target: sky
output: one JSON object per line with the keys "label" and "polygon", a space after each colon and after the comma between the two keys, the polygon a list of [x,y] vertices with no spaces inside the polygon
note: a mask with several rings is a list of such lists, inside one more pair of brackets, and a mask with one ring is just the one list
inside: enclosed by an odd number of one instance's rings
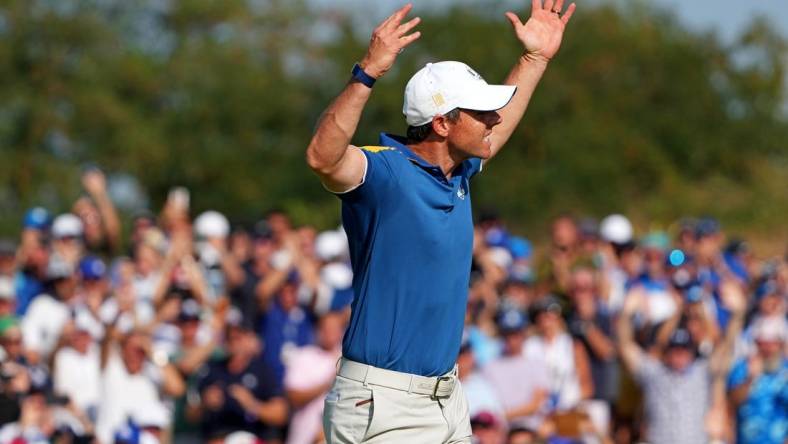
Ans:
{"label": "sky", "polygon": [[788,1],[784,0],[677,0],[651,0],[655,3],[676,11],[682,21],[692,28],[699,29],[716,29],[724,39],[729,40],[738,35],[755,16],[761,15],[767,17],[784,36],[788,36]]}
{"label": "sky", "polygon": [[[753,18],[759,15],[767,17],[784,36],[788,36],[788,0],[646,0],[647,3],[653,3],[662,7],[674,10],[682,22],[691,28],[698,30],[716,30],[725,41],[731,41],[742,31]],[[376,22],[400,5],[404,4],[407,0],[379,0],[372,2],[368,0],[312,0],[312,3],[325,6],[343,5],[373,15]],[[416,12],[426,7],[433,8],[456,3],[473,3],[472,0],[410,0],[414,3]],[[522,11],[528,10],[530,0],[500,0],[515,9],[522,4]],[[582,14],[583,3],[611,2],[615,1],[624,2],[632,0],[575,0]],[[372,29],[376,23],[371,23],[369,28]]]}

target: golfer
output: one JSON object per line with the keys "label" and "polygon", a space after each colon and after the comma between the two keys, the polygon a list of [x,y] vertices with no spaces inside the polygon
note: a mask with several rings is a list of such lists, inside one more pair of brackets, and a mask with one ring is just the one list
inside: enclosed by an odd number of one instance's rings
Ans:
{"label": "golfer", "polygon": [[333,387],[325,400],[324,425],[327,443],[470,443],[471,432],[467,404],[453,367],[460,347],[472,256],[473,229],[469,180],[502,148],[521,119],[538,82],[561,43],[563,32],[574,10],[574,3],[563,12],[563,0],[533,0],[531,16],[524,25],[514,13],[506,14],[524,49],[503,85],[489,85],[470,66],[454,61],[428,64],[412,77],[405,88],[403,112],[408,126],[406,138],[382,133],[378,147],[349,145],[376,80],[386,74],[401,51],[421,36],[414,30],[421,19],[403,20],[413,7],[408,3],[375,28],[366,55],[353,69],[351,81],[325,111],[307,150],[307,163],[319,175],[325,187],[342,199],[342,221],[349,237],[355,292],[350,322],[343,340],[343,355]]}

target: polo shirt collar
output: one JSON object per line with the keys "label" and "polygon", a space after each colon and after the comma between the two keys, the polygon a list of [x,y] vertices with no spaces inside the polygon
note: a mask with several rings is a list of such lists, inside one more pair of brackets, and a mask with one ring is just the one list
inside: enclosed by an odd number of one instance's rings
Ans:
{"label": "polo shirt collar", "polygon": [[381,145],[395,148],[402,152],[407,158],[425,168],[438,167],[423,159],[411,150],[406,144],[407,141],[405,137],[384,133],[380,133],[380,143]]}
{"label": "polo shirt collar", "polygon": [[[412,151],[406,144],[407,140],[404,137],[386,133],[380,133],[379,142],[381,146],[385,146],[395,148],[404,154],[407,159],[416,164],[437,178],[441,179],[444,182],[448,182],[445,175],[440,167],[430,163]],[[459,175],[464,171],[465,166],[464,163],[455,168],[451,178],[453,178]]]}

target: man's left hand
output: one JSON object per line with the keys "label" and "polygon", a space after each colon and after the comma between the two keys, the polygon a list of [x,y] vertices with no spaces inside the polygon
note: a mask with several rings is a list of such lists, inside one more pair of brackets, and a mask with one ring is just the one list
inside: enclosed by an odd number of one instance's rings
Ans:
{"label": "man's left hand", "polygon": [[517,15],[512,12],[507,12],[506,16],[511,22],[517,37],[523,43],[525,50],[525,57],[540,60],[547,62],[555,55],[560,47],[564,30],[576,8],[575,2],[571,4],[562,14],[564,0],[545,0],[543,5],[541,0],[532,0],[532,11],[530,17],[524,25]]}

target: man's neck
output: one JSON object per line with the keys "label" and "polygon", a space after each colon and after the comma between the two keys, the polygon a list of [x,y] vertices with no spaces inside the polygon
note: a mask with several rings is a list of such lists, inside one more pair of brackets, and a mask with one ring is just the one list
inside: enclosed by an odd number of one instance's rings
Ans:
{"label": "man's neck", "polygon": [[436,141],[426,140],[421,142],[407,145],[413,152],[426,161],[436,166],[438,166],[447,178],[451,178],[453,171],[467,158],[449,148],[448,144],[444,141]]}

